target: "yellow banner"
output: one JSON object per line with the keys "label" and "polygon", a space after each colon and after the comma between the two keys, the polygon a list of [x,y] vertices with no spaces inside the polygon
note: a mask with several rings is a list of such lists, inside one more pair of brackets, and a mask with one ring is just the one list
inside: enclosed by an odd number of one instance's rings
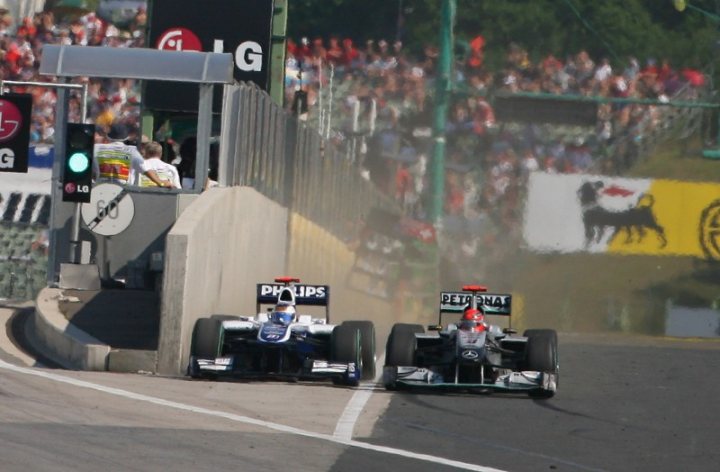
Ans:
{"label": "yellow banner", "polygon": [[612,222],[615,232],[607,248],[610,253],[656,255],[686,255],[720,260],[720,185],[705,183],[686,183],[668,180],[655,180],[634,207],[622,212],[622,216]]}

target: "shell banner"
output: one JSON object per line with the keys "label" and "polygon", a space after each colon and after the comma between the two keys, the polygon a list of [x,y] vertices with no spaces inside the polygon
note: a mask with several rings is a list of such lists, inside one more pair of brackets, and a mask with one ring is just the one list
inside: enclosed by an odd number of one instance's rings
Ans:
{"label": "shell banner", "polygon": [[619,178],[593,175],[560,175],[535,172],[530,176],[523,229],[525,243],[533,250],[541,252],[580,252],[657,255],[683,255],[720,260],[720,184],[683,182],[668,180]]}

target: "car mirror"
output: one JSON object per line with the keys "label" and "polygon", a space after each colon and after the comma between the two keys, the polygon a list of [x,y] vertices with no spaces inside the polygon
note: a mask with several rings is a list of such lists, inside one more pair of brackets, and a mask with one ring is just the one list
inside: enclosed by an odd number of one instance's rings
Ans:
{"label": "car mirror", "polygon": [[428,325],[427,328],[430,331],[441,331],[442,329],[442,325],[436,324],[438,325]]}
{"label": "car mirror", "polygon": [[517,332],[517,330],[510,328],[505,328],[501,331],[505,334],[516,334]]}

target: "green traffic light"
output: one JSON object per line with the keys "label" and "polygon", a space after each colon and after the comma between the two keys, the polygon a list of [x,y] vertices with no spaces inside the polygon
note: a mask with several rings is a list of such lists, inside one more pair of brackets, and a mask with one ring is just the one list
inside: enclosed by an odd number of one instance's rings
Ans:
{"label": "green traffic light", "polygon": [[90,161],[88,155],[84,153],[80,152],[74,152],[70,157],[68,161],[68,167],[72,172],[76,173],[80,173],[86,171],[90,165]]}

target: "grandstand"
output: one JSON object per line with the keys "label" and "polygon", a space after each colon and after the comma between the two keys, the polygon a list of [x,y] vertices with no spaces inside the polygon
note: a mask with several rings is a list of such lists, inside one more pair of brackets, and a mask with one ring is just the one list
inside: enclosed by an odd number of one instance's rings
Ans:
{"label": "grandstand", "polygon": [[0,298],[12,300],[26,300],[33,299],[40,289],[46,285],[47,269],[47,259],[46,248],[42,239],[47,237],[47,225],[21,223],[1,221],[0,226]]}

